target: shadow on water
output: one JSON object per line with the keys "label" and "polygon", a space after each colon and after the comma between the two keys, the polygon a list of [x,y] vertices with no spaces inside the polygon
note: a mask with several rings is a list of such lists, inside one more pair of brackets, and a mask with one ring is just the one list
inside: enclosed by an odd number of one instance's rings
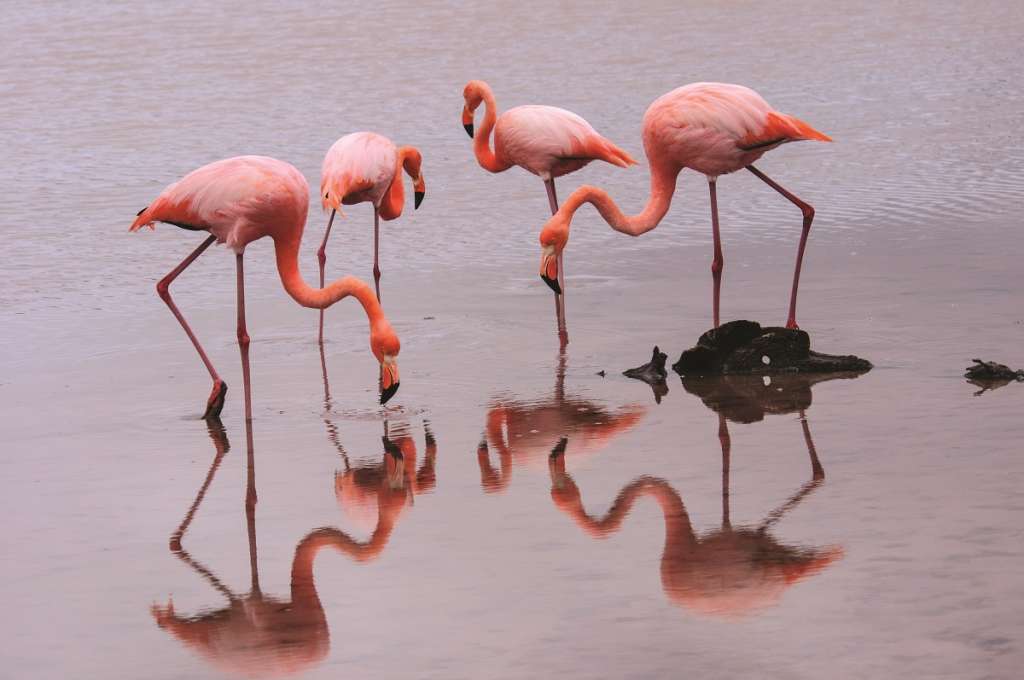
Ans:
{"label": "shadow on water", "polygon": [[[553,504],[593,538],[605,538],[617,532],[639,498],[651,497],[662,509],[666,534],[661,561],[662,586],[670,601],[701,614],[732,618],[748,615],[776,604],[786,589],[826,568],[845,554],[840,546],[812,547],[785,545],[770,533],[774,525],[824,483],[825,474],[812,439],[805,412],[811,403],[811,386],[818,382],[839,378],[853,378],[856,374],[788,375],[765,382],[761,376],[731,376],[684,381],[684,389],[697,396],[718,415],[718,430],[722,459],[722,513],[720,529],[701,534],[695,532],[680,493],[663,479],[642,475],[622,488],[605,517],[594,517],[586,512],[578,485],[567,471],[565,457],[557,446],[549,458]],[[754,527],[734,527],[731,521],[729,479],[732,446],[727,422],[750,423],[762,420],[766,414],[799,413],[812,477]]]}
{"label": "shadow on water", "polygon": [[[501,492],[510,484],[513,464],[541,463],[557,447],[569,458],[583,457],[600,449],[612,438],[635,427],[647,412],[644,406],[627,405],[613,411],[597,403],[566,394],[565,379],[567,358],[564,351],[559,353],[554,390],[552,396],[531,401],[495,399],[487,413],[484,434],[477,451],[482,488],[488,493]],[[500,467],[496,470],[491,463],[490,454],[492,449],[496,452]]]}
{"label": "shadow on water", "polygon": [[[427,440],[425,461],[416,475],[405,471],[415,469],[416,447],[405,426],[389,433],[385,422],[383,462],[367,466],[352,466],[340,442],[337,427],[327,418],[328,437],[342,456],[346,469],[335,476],[335,491],[344,509],[361,518],[361,508],[377,503],[376,523],[368,540],[359,541],[335,527],[316,528],[298,542],[292,559],[290,597],[286,599],[264,594],[260,586],[257,549],[255,461],[251,420],[246,420],[247,481],[245,503],[250,569],[250,592],[243,594],[232,591],[212,570],[193,557],[183,546],[184,538],[230,446],[226,431],[219,419],[208,420],[208,429],[216,454],[196,496],[169,542],[171,552],[200,576],[227,600],[227,605],[189,616],[177,614],[173,602],[151,606],[151,614],[158,625],[221,670],[250,676],[272,677],[294,674],[314,666],[327,656],[330,646],[328,625],[316,588],[313,567],[320,549],[328,548],[363,563],[381,555],[401,510],[412,502],[413,493],[433,488],[436,444],[428,424],[424,424]],[[328,383],[324,370],[325,402],[330,403]],[[246,389],[247,412],[251,412],[251,395]]]}

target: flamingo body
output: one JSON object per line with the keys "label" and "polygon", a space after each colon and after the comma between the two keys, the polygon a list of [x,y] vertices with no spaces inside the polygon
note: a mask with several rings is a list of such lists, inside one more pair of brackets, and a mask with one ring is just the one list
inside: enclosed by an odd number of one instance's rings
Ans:
{"label": "flamingo body", "polygon": [[574,113],[557,107],[538,105],[525,105],[512,108],[498,116],[494,130],[495,155],[506,163],[518,166],[545,180],[553,179],[575,171],[595,160],[602,160],[621,167],[627,167],[634,162],[627,153],[599,134],[586,120]]}
{"label": "flamingo body", "polygon": [[152,203],[137,216],[129,230],[136,231],[144,226],[154,227],[154,222],[166,222],[189,230],[206,230],[237,253],[242,253],[247,244],[264,236],[300,238],[306,221],[309,199],[308,185],[302,174],[293,166],[283,161],[263,156],[241,156],[214,162],[190,172],[183,178],[164,189]]}
{"label": "flamingo body", "polygon": [[796,118],[777,112],[754,90],[740,85],[720,83],[694,83],[676,89],[656,99],[648,108],[643,118],[643,136],[645,151],[650,159],[670,166],[687,167],[710,177],[731,173],[744,168],[756,161],[766,152],[786,142],[805,140],[832,141],[828,137]]}
{"label": "flamingo body", "polygon": [[365,202],[378,206],[396,176],[398,157],[397,146],[389,139],[374,132],[356,132],[341,137],[330,148],[323,161],[322,167],[320,199],[324,209],[339,209],[342,204],[349,205]]}

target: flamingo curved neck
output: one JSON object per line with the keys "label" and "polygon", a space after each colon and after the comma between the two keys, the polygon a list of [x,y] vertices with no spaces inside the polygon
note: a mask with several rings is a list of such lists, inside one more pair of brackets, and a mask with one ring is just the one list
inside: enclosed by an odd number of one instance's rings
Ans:
{"label": "flamingo curved neck", "polygon": [[371,326],[384,316],[373,290],[364,282],[354,276],[346,276],[329,283],[323,288],[316,288],[307,284],[300,273],[298,265],[298,252],[299,238],[283,240],[275,240],[275,253],[278,271],[284,288],[297,303],[307,308],[324,309],[349,296],[355,297],[363,307]]}
{"label": "flamingo curved neck", "polygon": [[321,528],[310,533],[297,546],[293,563],[291,580],[293,601],[297,600],[297,596],[317,597],[314,583],[313,570],[315,559],[321,549],[330,548],[347,555],[356,561],[363,562],[376,558],[386,547],[394,526],[393,522],[382,517],[369,540],[364,543],[355,540],[340,530],[329,528]]}
{"label": "flamingo curved neck", "polygon": [[511,165],[498,159],[491,147],[490,138],[497,119],[497,112],[496,101],[490,88],[485,85],[481,89],[482,98],[486,108],[484,117],[481,126],[473,140],[474,152],[479,164],[489,172],[496,173],[508,169]]}
{"label": "flamingo curved neck", "polygon": [[666,544],[683,540],[692,544],[695,538],[689,518],[682,500],[672,487],[666,481],[652,477],[641,477],[622,489],[604,518],[596,519],[587,514],[581,503],[572,509],[571,514],[579,526],[595,537],[606,537],[618,530],[638,499],[645,496],[653,497],[661,508],[666,524]]}
{"label": "flamingo curved neck", "polygon": [[646,205],[640,213],[630,216],[625,215],[612,199],[608,193],[597,187],[585,185],[573,192],[563,204],[559,211],[566,219],[567,224],[576,211],[586,202],[593,205],[612,229],[633,236],[638,236],[655,228],[668,212],[675,189],[678,175],[682,168],[674,168],[650,162],[650,193]]}

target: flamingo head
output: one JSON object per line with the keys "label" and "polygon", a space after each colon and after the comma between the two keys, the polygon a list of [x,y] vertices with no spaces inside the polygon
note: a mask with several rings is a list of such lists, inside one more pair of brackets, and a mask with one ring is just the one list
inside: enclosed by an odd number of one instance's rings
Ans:
{"label": "flamingo head", "polygon": [[425,182],[422,173],[418,172],[415,176],[413,181],[414,189],[414,209],[418,209],[422,202],[425,196]]}
{"label": "flamingo head", "polygon": [[400,351],[400,342],[397,335],[386,320],[381,319],[372,325],[370,340],[371,349],[380,364],[380,404],[386,404],[398,390],[400,385],[397,358]]}
{"label": "flamingo head", "polygon": [[558,279],[558,265],[559,259],[568,241],[569,233],[568,220],[558,212],[548,220],[541,232],[539,241],[542,247],[542,255],[540,267],[540,275],[542,279],[556,294],[561,295],[562,291]]}
{"label": "flamingo head", "polygon": [[467,83],[464,89],[464,96],[465,104],[462,115],[462,120],[463,126],[470,138],[474,138],[474,113],[483,100],[483,82],[474,80]]}

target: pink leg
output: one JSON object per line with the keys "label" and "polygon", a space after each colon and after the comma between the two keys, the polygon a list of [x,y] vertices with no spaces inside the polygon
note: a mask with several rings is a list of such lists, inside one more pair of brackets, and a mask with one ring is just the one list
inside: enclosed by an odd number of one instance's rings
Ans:
{"label": "pink leg", "polygon": [[172,313],[181,325],[194,346],[207,369],[213,381],[213,387],[203,417],[204,419],[217,418],[222,410],[227,389],[226,383],[221,379],[194,333],[171,297],[169,289],[171,283],[214,242],[216,237],[211,235],[197,248],[167,275],[158,282],[156,288],[159,296],[167,305]]}
{"label": "pink leg", "polygon": [[237,336],[240,352],[242,365],[245,408],[246,423],[252,420],[250,371],[249,356],[250,337],[247,332],[245,315],[244,286],[243,253],[237,253],[236,258],[237,286]]}
{"label": "pink leg", "polygon": [[375,205],[374,210],[374,261],[373,272],[375,283],[376,295],[379,303],[381,299],[379,284],[381,274],[379,266],[379,210]]}
{"label": "pink leg", "polygon": [[[555,298],[556,316],[561,347],[565,347],[568,343],[567,333],[565,319],[564,292],[565,294],[564,266],[562,254],[560,252],[557,259],[558,277],[558,281],[562,294],[555,294]],[[554,181],[552,178],[544,181],[549,201],[549,206],[553,216],[558,210],[558,203]]]}
{"label": "pink leg", "polygon": [[711,267],[713,278],[713,322],[716,329],[720,323],[720,292],[722,273],[724,266],[724,260],[721,246],[716,191],[716,179],[709,178],[710,197],[712,218],[714,250],[713,261]]}
{"label": "pink leg", "polygon": [[803,224],[794,273],[787,324],[787,328],[798,328],[795,315],[799,279],[808,235],[815,213],[814,208],[797,197],[775,182],[750,164],[747,169],[799,208],[803,215]]}
{"label": "pink leg", "polygon": [[[323,241],[317,253],[320,277],[319,282],[320,288],[324,287],[325,281],[326,246],[337,210],[332,211]],[[322,308],[319,313],[319,326],[318,341],[322,346],[323,340],[323,327],[324,311]]]}
{"label": "pink leg", "polygon": [[812,477],[815,481],[824,479],[825,475],[823,468],[819,460],[811,435],[805,413],[802,409],[800,415],[801,424],[805,441],[809,454],[812,466]]}
{"label": "pink leg", "polygon": [[725,416],[719,413],[719,429],[718,433],[722,455],[722,528],[727,529],[731,528],[729,496],[730,497],[729,483],[730,469],[731,440],[726,421]]}

